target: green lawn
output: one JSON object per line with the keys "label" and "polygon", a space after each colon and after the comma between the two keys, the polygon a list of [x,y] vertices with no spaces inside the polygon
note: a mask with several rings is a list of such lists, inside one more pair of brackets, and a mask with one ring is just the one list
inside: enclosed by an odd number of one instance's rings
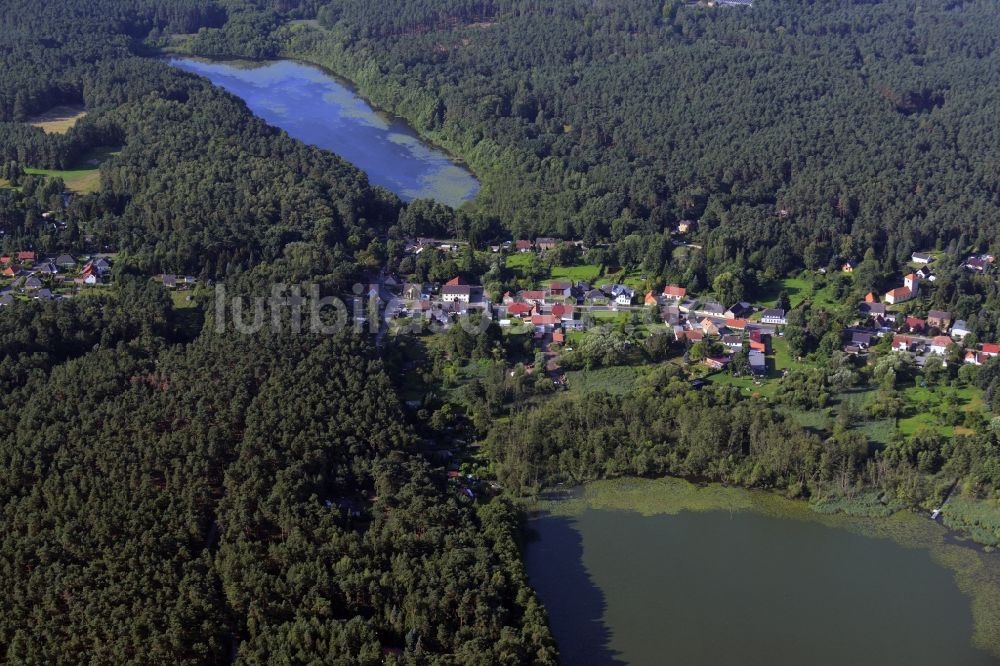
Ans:
{"label": "green lawn", "polygon": [[90,193],[98,191],[100,187],[100,174],[99,167],[101,163],[120,152],[118,148],[103,147],[91,150],[81,159],[80,163],[76,168],[65,170],[55,170],[31,168],[26,168],[25,173],[62,179],[69,190],[81,193]]}
{"label": "green lawn", "polygon": [[525,268],[529,266],[534,254],[530,253],[516,253],[505,256],[505,266],[509,269],[520,273]]}
{"label": "green lawn", "polygon": [[583,264],[575,266],[554,266],[551,271],[550,276],[552,280],[560,280],[574,282],[582,281],[592,283],[601,275],[601,266],[594,264]]}
{"label": "green lawn", "polygon": [[804,300],[809,300],[813,305],[831,308],[841,304],[833,296],[832,281],[841,279],[839,274],[832,274],[827,277],[827,284],[820,288],[816,289],[814,275],[804,274],[797,277],[792,277],[771,281],[763,287],[755,304],[762,307],[772,307],[783,290],[788,294],[789,302],[793,309],[801,304]]}
{"label": "green lawn", "polygon": [[[778,383],[774,381],[758,380],[748,376],[739,377],[735,377],[727,371],[723,370],[714,373],[705,377],[705,379],[715,386],[734,386],[741,391],[741,395],[748,396],[755,396],[770,400],[774,396]],[[756,381],[760,381],[759,385]]]}

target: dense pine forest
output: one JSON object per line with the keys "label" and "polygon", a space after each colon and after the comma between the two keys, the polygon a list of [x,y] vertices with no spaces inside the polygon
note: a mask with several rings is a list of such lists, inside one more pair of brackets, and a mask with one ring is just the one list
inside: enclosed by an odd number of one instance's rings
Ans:
{"label": "dense pine forest", "polygon": [[[0,657],[6,663],[229,663],[238,655],[243,663],[555,663],[555,652],[543,610],[527,585],[518,550],[520,512],[502,498],[480,506],[459,499],[425,460],[373,345],[354,336],[239,335],[182,321],[163,286],[148,279],[157,269],[185,270],[250,292],[275,279],[306,279],[332,290],[355,275],[357,257],[399,214],[396,197],[368,187],[365,176],[335,156],[303,145],[254,119],[244,105],[204,82],[145,56],[141,41],[152,32],[192,32],[227,20],[220,4],[195,2],[66,2],[5,4],[0,18],[0,129],[4,176],[19,186],[0,192],[4,248],[69,251],[108,247],[118,248],[113,288],[67,301],[14,301],[0,315],[0,460],[1,568],[7,589],[0,599]],[[65,168],[91,148],[117,147],[115,156],[102,167],[99,193],[62,199],[59,182],[23,173],[23,166]],[[87,116],[65,135],[49,134],[17,122],[54,104],[85,104]],[[67,226],[55,232],[40,224],[43,212],[56,208],[66,217]]]}
{"label": "dense pine forest", "polygon": [[701,241],[720,250],[714,261],[781,273],[798,266],[818,267],[837,257],[860,257],[871,246],[893,271],[916,249],[947,246],[953,240],[984,249],[997,246],[996,128],[1000,16],[989,1],[784,2],[759,0],[751,10],[692,6],[682,2],[458,1],[416,0],[383,4],[354,0],[335,0],[317,11],[322,30],[297,24],[275,35],[283,51],[317,61],[354,80],[376,103],[408,118],[419,128],[465,157],[485,181],[479,206],[504,220],[517,236],[554,235],[592,241],[658,234],[684,218],[702,221]]}

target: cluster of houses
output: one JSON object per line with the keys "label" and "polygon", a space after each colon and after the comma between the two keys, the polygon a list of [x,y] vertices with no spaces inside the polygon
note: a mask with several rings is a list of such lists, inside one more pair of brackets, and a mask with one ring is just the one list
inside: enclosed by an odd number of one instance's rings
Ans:
{"label": "cluster of houses", "polygon": [[[991,254],[986,253],[969,255],[961,266],[966,270],[975,273],[986,273],[995,261],[995,257]],[[911,261],[915,264],[921,264],[925,266],[933,262],[934,258],[930,253],[914,252],[911,256]],[[933,277],[928,278],[933,281]],[[922,275],[922,279],[929,279],[923,277]]]}
{"label": "cluster of houses", "polygon": [[0,305],[7,305],[13,302],[15,294],[38,300],[50,300],[66,297],[61,293],[53,293],[53,289],[69,286],[91,286],[104,283],[112,266],[106,257],[96,257],[85,262],[82,267],[73,256],[66,254],[39,259],[35,251],[20,251],[10,256],[0,256],[0,276],[10,281],[8,285],[0,290]]}
{"label": "cluster of houses", "polygon": [[[843,350],[853,354],[863,354],[885,335],[892,333],[892,350],[913,354],[920,365],[932,354],[943,356],[953,344],[960,344],[970,333],[965,320],[953,320],[951,312],[930,309],[925,317],[905,316],[888,311],[885,304],[865,300],[858,308],[863,321],[860,327],[848,331],[849,340]],[[991,356],[996,355],[1000,347],[992,343],[984,343],[973,349],[966,349],[963,362],[980,366]]]}

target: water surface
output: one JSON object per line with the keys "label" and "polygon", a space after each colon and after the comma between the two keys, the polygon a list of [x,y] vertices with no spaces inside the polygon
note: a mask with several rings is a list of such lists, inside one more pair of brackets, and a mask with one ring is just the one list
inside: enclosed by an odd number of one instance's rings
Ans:
{"label": "water surface", "polygon": [[212,62],[200,59],[172,58],[169,64],[203,76],[244,100],[253,112],[270,124],[285,130],[291,137],[336,153],[365,172],[371,183],[385,187],[406,200],[429,197],[453,206],[473,198],[480,185],[471,173],[457,164],[441,151],[422,142],[413,130],[402,121],[377,112],[347,86],[318,68],[293,61],[254,63],[243,61]]}
{"label": "water surface", "polygon": [[645,515],[631,511],[587,508],[572,515],[544,514],[531,521],[538,538],[527,546],[526,563],[530,578],[546,607],[565,665],[644,664],[842,665],[846,664],[973,665],[998,663],[988,653],[974,647],[971,602],[957,587],[951,571],[933,561],[930,552],[804,520],[782,518],[745,511],[681,511],[675,514]]}

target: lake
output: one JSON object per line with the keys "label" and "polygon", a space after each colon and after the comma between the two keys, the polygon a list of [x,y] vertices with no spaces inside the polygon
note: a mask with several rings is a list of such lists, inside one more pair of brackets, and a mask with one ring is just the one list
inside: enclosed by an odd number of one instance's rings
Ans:
{"label": "lake", "polygon": [[[851,519],[841,516],[812,520],[793,507],[788,515],[741,505],[686,508],[682,502],[665,512],[627,510],[602,501],[578,503],[570,512],[552,504],[530,522],[537,538],[529,543],[525,552],[528,575],[546,607],[565,664],[739,664],[752,665],[935,664],[997,664],[988,652],[973,645],[974,623],[971,600],[957,588],[954,572],[935,561],[931,548],[913,547],[912,538],[924,528],[908,519],[877,519],[906,526],[908,544],[844,528]],[[954,545],[968,552],[966,559],[990,568],[988,584],[996,584],[996,556]],[[995,631],[987,626],[984,640],[995,642]],[[941,532],[928,519],[910,516]],[[996,618],[978,618],[987,624]]]}
{"label": "lake", "polygon": [[280,128],[296,139],[336,153],[366,173],[371,183],[385,187],[407,201],[419,198],[431,198],[454,207],[473,198],[480,186],[473,175],[441,151],[424,143],[404,121],[376,111],[348,86],[316,67],[292,61],[251,62],[243,61],[219,62],[185,58],[170,58],[170,65],[202,76],[244,100],[250,109],[269,124]]}

